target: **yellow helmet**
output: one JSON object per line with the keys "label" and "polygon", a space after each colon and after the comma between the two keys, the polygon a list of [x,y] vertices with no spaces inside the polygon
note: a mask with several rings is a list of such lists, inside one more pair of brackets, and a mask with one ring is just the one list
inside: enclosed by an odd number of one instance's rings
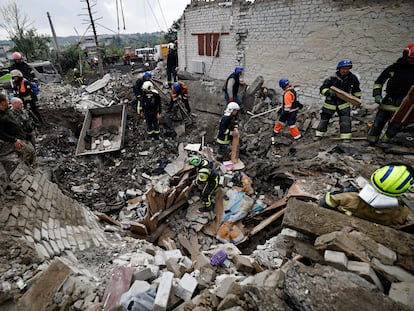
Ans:
{"label": "yellow helmet", "polygon": [[372,184],[376,190],[383,194],[390,196],[397,196],[401,195],[410,189],[412,184],[414,183],[414,176],[412,168],[406,165],[397,163],[387,165],[376,170],[371,176],[371,180]]}

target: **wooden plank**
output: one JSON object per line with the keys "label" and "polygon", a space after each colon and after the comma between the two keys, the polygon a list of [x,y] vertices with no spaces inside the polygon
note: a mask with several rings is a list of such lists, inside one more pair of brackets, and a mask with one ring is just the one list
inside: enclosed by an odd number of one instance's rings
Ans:
{"label": "wooden plank", "polygon": [[286,208],[285,208],[280,211],[277,212],[266,219],[264,220],[252,229],[249,234],[251,236],[255,235],[257,233],[273,222],[280,218],[283,214],[284,215]]}
{"label": "wooden plank", "polygon": [[61,287],[71,272],[70,268],[61,261],[56,258],[51,264],[36,280],[30,287],[28,291],[23,295],[19,302],[18,310],[47,310],[53,298],[56,293]]}
{"label": "wooden plank", "polygon": [[176,189],[174,188],[169,194],[167,198],[166,205],[166,209],[169,209],[172,205],[175,199]]}
{"label": "wooden plank", "polygon": [[113,269],[110,280],[107,286],[102,300],[103,302],[103,310],[108,311],[120,306],[120,299],[123,293],[127,292],[129,290],[134,272],[134,268],[122,266],[118,266]]}
{"label": "wooden plank", "polygon": [[103,213],[97,212],[93,213],[101,220],[112,224],[116,226],[121,227],[121,225],[120,223],[109,216]]}
{"label": "wooden plank", "polygon": [[137,222],[129,222],[130,228],[131,231],[141,235],[147,235],[148,233],[148,231],[145,225],[141,223]]}
{"label": "wooden plank", "polygon": [[330,89],[334,91],[339,98],[354,105],[355,106],[360,106],[362,102],[361,99],[358,98],[334,86],[331,86]]}
{"label": "wooden plank", "polygon": [[177,209],[179,208],[186,203],[186,200],[181,200],[183,201],[179,201],[172,206],[167,210],[162,211],[159,216],[159,221],[160,221],[171,214],[172,213]]}
{"label": "wooden plank", "polygon": [[411,86],[410,90],[409,91],[402,101],[402,102],[398,109],[394,114],[390,121],[390,123],[409,123],[414,122],[414,86]]}
{"label": "wooden plank", "polygon": [[149,209],[152,215],[156,213],[165,209],[165,203],[163,199],[160,199],[160,194],[153,188],[152,188],[148,190],[146,194],[146,199],[148,203]]}
{"label": "wooden plank", "polygon": [[220,226],[221,226],[224,212],[223,199],[225,192],[223,189],[219,188],[218,193],[217,191],[215,202],[216,200],[215,211],[216,216],[214,220],[214,221],[211,222],[204,226],[203,231],[204,233],[213,237],[215,237],[217,233]]}
{"label": "wooden plank", "polygon": [[238,150],[240,138],[239,131],[235,128],[233,131],[233,136],[231,150],[231,160],[234,164],[238,162]]}
{"label": "wooden plank", "polygon": [[283,226],[288,227],[300,232],[314,236],[318,236],[336,231],[340,231],[345,227],[352,227],[365,234],[372,239],[396,252],[398,259],[396,265],[400,266],[409,271],[414,272],[414,249],[412,246],[412,235],[401,231],[396,230],[390,227],[384,226],[352,216],[347,216],[337,211],[320,207],[313,203],[308,203],[293,198],[288,201],[286,212],[283,221]]}

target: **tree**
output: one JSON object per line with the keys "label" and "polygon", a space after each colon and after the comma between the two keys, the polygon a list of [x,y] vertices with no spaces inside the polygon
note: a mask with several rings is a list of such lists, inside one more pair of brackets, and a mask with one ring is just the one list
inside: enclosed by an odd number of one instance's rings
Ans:
{"label": "tree", "polygon": [[7,31],[11,40],[14,44],[14,50],[20,52],[28,60],[36,60],[49,58],[49,49],[50,37],[43,35],[38,35],[35,28],[33,26],[33,22],[31,22],[27,15],[22,12],[18,6],[16,0],[11,0],[4,6],[0,8],[0,12],[3,17],[3,22],[0,23],[0,27]]}
{"label": "tree", "polygon": [[173,22],[172,26],[168,29],[167,34],[164,35],[164,38],[165,42],[175,42],[173,41],[177,40],[177,33],[180,28],[181,24],[181,18],[177,19],[179,20]]}
{"label": "tree", "polygon": [[21,38],[26,30],[32,29],[33,22],[30,20],[26,14],[22,13],[15,0],[11,0],[4,6],[0,7],[0,11],[4,20],[0,23],[0,27],[4,29],[8,34],[11,40],[13,37]]}
{"label": "tree", "polygon": [[50,57],[49,47],[50,39],[49,37],[42,35],[38,35],[34,29],[24,32],[22,36],[10,38],[14,44],[14,50],[21,52],[25,56],[27,60],[32,61],[36,60],[49,59]]}

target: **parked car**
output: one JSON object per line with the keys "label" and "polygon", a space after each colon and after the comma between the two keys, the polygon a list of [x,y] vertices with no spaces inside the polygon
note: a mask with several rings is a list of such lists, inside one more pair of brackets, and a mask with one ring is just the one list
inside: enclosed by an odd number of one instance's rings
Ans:
{"label": "parked car", "polygon": [[36,61],[38,62],[34,62],[28,63],[32,68],[38,81],[42,83],[58,83],[62,82],[62,77],[54,66],[50,61]]}

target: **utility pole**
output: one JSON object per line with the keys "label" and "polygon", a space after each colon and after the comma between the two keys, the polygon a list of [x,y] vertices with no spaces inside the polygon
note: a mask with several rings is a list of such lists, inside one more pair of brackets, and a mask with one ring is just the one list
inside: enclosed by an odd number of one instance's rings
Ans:
{"label": "utility pole", "polygon": [[101,50],[100,50],[97,36],[96,31],[95,25],[91,10],[91,7],[89,3],[89,0],[85,0],[86,4],[87,2],[87,7],[90,20],[92,28],[94,35],[95,42],[97,50],[98,58],[98,64],[99,74],[102,78],[104,74],[103,67],[103,60]]}
{"label": "utility pole", "polygon": [[48,11],[47,14],[47,15],[51,29],[54,40],[56,52],[57,63],[59,72],[60,73],[62,74],[62,70],[60,62],[60,50],[57,39],[53,24],[50,15]]}

